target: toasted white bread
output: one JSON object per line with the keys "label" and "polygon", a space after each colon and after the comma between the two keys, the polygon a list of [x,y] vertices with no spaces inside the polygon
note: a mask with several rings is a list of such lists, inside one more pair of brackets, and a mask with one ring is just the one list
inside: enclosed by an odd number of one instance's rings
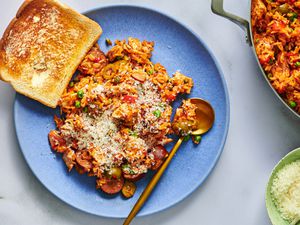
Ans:
{"label": "toasted white bread", "polygon": [[15,90],[50,107],[56,108],[61,95],[75,72],[78,66],[89,50],[99,38],[102,33],[101,27],[95,22],[77,12],[56,0],[27,0],[22,5],[16,15],[7,28],[0,42],[0,79],[7,82],[11,83]]}

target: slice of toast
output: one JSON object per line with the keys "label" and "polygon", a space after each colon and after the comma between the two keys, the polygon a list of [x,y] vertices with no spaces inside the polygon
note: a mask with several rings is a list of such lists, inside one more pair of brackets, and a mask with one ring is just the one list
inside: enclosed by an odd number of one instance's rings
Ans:
{"label": "slice of toast", "polygon": [[102,33],[101,27],[95,22],[77,12],[56,0],[27,0],[22,5],[16,15],[7,28],[0,42],[0,79],[10,83],[16,91],[36,100],[50,107],[56,107],[60,97],[83,58],[89,50],[99,38]]}

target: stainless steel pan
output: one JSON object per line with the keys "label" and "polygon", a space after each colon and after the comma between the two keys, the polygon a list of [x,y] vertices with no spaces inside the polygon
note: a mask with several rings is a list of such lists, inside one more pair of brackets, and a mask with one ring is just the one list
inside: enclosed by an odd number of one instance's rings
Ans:
{"label": "stainless steel pan", "polygon": [[258,59],[257,53],[256,53],[255,49],[252,44],[253,42],[253,38],[251,26],[251,3],[249,6],[249,16],[248,20],[242,18],[238,16],[232,14],[225,11],[223,7],[223,0],[212,0],[212,4],[211,6],[212,10],[215,14],[219,15],[228,19],[236,24],[244,30],[246,34],[246,40],[250,47],[252,47],[256,59],[262,74],[269,85],[270,87],[278,98],[285,106],[293,114],[299,119],[300,119],[300,115],[291,108],[290,107],[275,90],[269,81]]}

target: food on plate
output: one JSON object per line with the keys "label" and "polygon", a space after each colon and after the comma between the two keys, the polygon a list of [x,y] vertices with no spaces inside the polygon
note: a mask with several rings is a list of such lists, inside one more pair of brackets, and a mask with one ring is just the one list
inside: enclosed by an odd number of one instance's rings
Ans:
{"label": "food on plate", "polygon": [[195,144],[199,144],[200,143],[202,138],[201,135],[194,135],[196,136],[192,136],[192,140]]}
{"label": "food on plate", "polygon": [[[59,104],[62,113],[62,117],[54,117],[57,125],[57,130],[53,130],[48,134],[52,149],[62,154],[69,171],[75,167],[79,173],[86,173],[90,176],[97,177],[97,187],[106,193],[111,194],[118,193],[128,181],[134,182],[140,179],[150,170],[155,170],[159,168],[168,154],[167,150],[162,147],[173,140],[166,135],[173,133],[170,120],[172,109],[171,103],[175,100],[178,94],[190,93],[193,83],[192,79],[178,72],[170,78],[166,70],[160,63],[153,64],[150,60],[154,46],[154,42],[142,41],[130,37],[127,41],[116,41],[114,46],[105,55],[96,44],[86,56],[77,69],[81,72],[69,85],[61,97]],[[127,188],[122,190],[125,196],[130,196]],[[134,190],[130,187],[130,193]]]}
{"label": "food on plate", "polygon": [[289,222],[290,225],[295,224],[300,221],[300,204],[299,206],[300,198],[300,160],[298,160],[286,165],[276,173],[274,178],[272,182],[271,191],[271,195],[276,206],[280,213],[282,217]]}
{"label": "food on plate", "polygon": [[299,16],[300,10],[300,5],[298,1],[278,1],[252,0],[252,29],[255,48],[260,62],[267,75],[270,82],[275,89],[289,105],[292,108],[297,112],[300,113],[300,56],[299,52],[300,34],[300,20]]}
{"label": "food on plate", "polygon": [[124,197],[129,198],[131,198],[134,194],[136,190],[136,186],[133,182],[129,181],[125,181],[124,185],[122,189],[122,193]]}
{"label": "food on plate", "polygon": [[0,41],[0,78],[13,86],[16,91],[34,99],[50,107],[56,107],[60,97],[80,63],[90,49],[98,39],[102,32],[101,27],[95,22],[77,12],[56,0],[28,0],[23,3],[16,16],[9,25]]}
{"label": "food on plate", "polygon": [[[172,125],[172,127],[175,133],[180,136],[186,136],[186,139],[190,137],[188,136],[191,135],[192,131],[197,129],[198,127],[197,122],[200,120],[197,120],[197,116],[196,111],[197,107],[196,105],[192,103],[190,99],[186,100],[183,100],[183,101],[182,105],[178,108],[177,108]],[[195,141],[199,143],[200,141],[199,137],[197,137]]]}

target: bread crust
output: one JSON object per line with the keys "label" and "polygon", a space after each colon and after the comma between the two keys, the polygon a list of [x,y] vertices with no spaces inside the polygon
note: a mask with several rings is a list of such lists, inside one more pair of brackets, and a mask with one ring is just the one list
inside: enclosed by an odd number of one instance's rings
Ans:
{"label": "bread crust", "polygon": [[16,91],[53,108],[57,106],[59,99],[79,65],[87,53],[99,38],[102,33],[102,29],[97,23],[82,15],[65,5],[56,0],[26,0],[21,6],[18,11],[15,18],[11,21],[0,40],[0,79],[9,83],[13,86]]}

